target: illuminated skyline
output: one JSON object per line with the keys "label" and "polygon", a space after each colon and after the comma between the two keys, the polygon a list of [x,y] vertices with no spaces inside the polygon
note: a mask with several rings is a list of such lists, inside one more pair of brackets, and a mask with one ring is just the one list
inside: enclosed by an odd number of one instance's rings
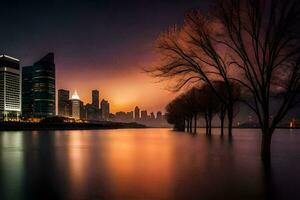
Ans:
{"label": "illuminated skyline", "polygon": [[49,52],[55,53],[57,89],[77,90],[82,100],[87,103],[91,101],[91,91],[97,88],[100,92],[100,99],[106,98],[111,104],[111,111],[131,111],[137,105],[150,111],[164,110],[165,105],[176,95],[164,90],[164,84],[154,84],[154,80],[147,75],[142,73],[142,68],[151,65],[155,58],[153,44],[159,33],[173,24],[182,22],[184,13],[189,9],[197,7],[205,7],[206,3],[194,0],[184,1],[180,0],[172,1],[132,1],[128,2],[118,1],[98,1],[94,0],[86,1],[30,1],[23,2],[15,0],[2,3],[3,10],[0,14],[3,20],[3,26],[11,30],[2,32],[0,37],[1,47],[1,52],[20,58],[22,67],[31,64],[38,58]]}

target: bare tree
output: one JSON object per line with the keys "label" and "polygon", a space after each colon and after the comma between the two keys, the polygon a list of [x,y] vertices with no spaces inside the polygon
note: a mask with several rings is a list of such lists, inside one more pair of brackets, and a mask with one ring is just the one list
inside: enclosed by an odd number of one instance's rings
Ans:
{"label": "bare tree", "polygon": [[[214,116],[218,113],[220,113],[221,109],[221,107],[222,109],[224,104],[217,98],[215,93],[213,91],[209,85],[206,84],[201,87],[199,96],[201,100],[199,102],[201,105],[200,114],[203,113],[202,115],[203,115],[206,122],[207,131],[206,132],[207,135],[211,135],[212,133],[212,121]],[[220,92],[221,95],[221,91],[217,90],[219,92]],[[214,85],[215,87],[215,82]]]}
{"label": "bare tree", "polygon": [[[233,102],[232,101],[233,109],[233,119],[238,113],[238,104],[241,99],[241,90],[240,86],[236,83],[235,82],[231,82],[230,85],[233,91],[232,92],[232,98],[231,98]],[[217,98],[215,94],[215,99],[216,97],[219,102],[218,101],[218,106],[217,113],[219,117],[221,124],[220,122],[221,136],[225,135],[224,134],[224,125],[227,109],[226,104],[223,103],[225,102],[220,101],[220,98]],[[212,84],[218,94],[224,99],[228,99],[228,94],[226,88],[226,84],[222,81],[213,81]],[[207,90],[209,89],[208,87]]]}
{"label": "bare tree", "polygon": [[[211,130],[212,126],[211,124],[213,116],[217,113],[219,108],[220,102],[215,96],[211,89],[207,86],[203,86],[199,88],[194,87],[186,92],[177,97],[167,105],[166,109],[167,113],[167,119],[169,123],[174,124],[174,128],[181,131],[185,130],[184,126],[186,125],[188,132],[196,134],[197,130],[197,121],[199,117],[205,118],[206,122],[206,134],[211,136]],[[194,126],[192,126],[192,121],[194,121]],[[194,127],[194,131],[191,129]]]}
{"label": "bare tree", "polygon": [[[194,87],[193,88],[186,92],[183,96],[184,101],[185,101],[189,111],[188,111],[194,120],[194,134],[196,134],[197,130],[197,123],[199,111],[201,110],[201,106],[203,106],[204,105],[200,105],[203,103],[200,95],[200,91],[198,88]],[[192,127],[191,125],[190,127]]]}
{"label": "bare tree", "polygon": [[[213,15],[218,22],[222,24],[223,34],[217,42],[223,44],[228,48],[230,56],[229,64],[234,67],[237,75],[231,79],[237,82],[247,91],[250,101],[244,102],[256,113],[262,132],[261,156],[264,161],[270,161],[270,153],[271,139],[275,129],[290,109],[292,109],[299,102],[300,76],[300,1],[296,0],[218,0]],[[277,107],[271,107],[271,103],[274,98],[280,102]]]}
{"label": "bare tree", "polygon": [[[227,111],[229,134],[231,133],[232,121],[234,113],[234,98],[232,84],[234,82],[239,84],[248,98],[244,102],[254,111],[257,116],[262,132],[261,156],[264,161],[270,161],[270,153],[271,139],[275,129],[287,113],[299,103],[300,75],[300,0],[217,0],[212,10],[206,14],[199,11],[193,11],[187,14],[184,25],[180,28],[176,27],[161,36],[158,41],[158,48],[163,56],[163,63],[152,72],[154,76],[164,78],[174,78],[177,83],[173,88],[178,89],[188,84],[203,82],[208,84],[222,102],[226,105]],[[212,83],[217,80],[225,82],[227,98],[223,98],[216,90]],[[278,101],[276,108],[270,105],[274,98]]]}
{"label": "bare tree", "polygon": [[[161,78],[163,80],[167,80],[172,79],[175,83],[171,88],[176,91],[187,85],[199,84],[204,83],[208,85],[216,95],[217,98],[226,106],[228,122],[228,132],[231,137],[232,132],[234,100],[233,87],[232,81],[226,54],[221,48],[226,46],[218,42],[220,32],[219,28],[215,28],[216,23],[213,19],[207,15],[203,15],[196,11],[188,13],[185,17],[185,24],[181,27],[174,27],[160,36],[157,41],[157,48],[161,56],[161,63],[153,69],[145,70],[150,73],[155,77]],[[226,97],[218,92],[213,83],[215,81],[220,81],[224,82],[225,90],[227,94]]]}

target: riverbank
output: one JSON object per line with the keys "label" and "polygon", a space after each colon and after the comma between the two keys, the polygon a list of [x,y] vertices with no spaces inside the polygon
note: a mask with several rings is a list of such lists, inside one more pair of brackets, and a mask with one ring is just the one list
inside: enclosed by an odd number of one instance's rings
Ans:
{"label": "riverbank", "polygon": [[23,122],[0,122],[0,131],[29,131],[50,130],[87,130],[108,129],[115,129],[136,128],[146,128],[146,126],[136,123],[130,123],[108,122],[86,123],[67,123],[69,122],[61,123],[43,123]]}

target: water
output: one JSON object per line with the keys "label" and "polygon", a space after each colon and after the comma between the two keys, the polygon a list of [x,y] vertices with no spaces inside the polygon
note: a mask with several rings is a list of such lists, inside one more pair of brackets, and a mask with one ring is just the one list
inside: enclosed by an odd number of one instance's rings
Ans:
{"label": "water", "polygon": [[272,167],[267,174],[259,158],[260,135],[258,130],[234,130],[233,140],[221,139],[217,133],[220,130],[214,130],[215,134],[210,138],[200,134],[196,136],[175,132],[168,129],[129,129],[127,130],[71,131],[37,132],[0,132],[0,200],[29,199],[70,199],[74,200],[89,199],[184,199],[300,199],[300,130],[279,130],[274,136],[272,146]]}

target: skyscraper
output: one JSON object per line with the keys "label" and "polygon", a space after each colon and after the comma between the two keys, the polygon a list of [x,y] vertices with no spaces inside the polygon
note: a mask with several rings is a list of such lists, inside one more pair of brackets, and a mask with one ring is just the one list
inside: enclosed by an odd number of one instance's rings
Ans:
{"label": "skyscraper", "polygon": [[46,117],[55,115],[55,92],[56,94],[55,85],[55,73],[54,54],[50,53],[44,57],[32,66],[26,67],[23,68],[22,79],[23,90],[24,100],[22,101],[24,109],[22,110],[24,111],[23,115],[27,117]]}
{"label": "skyscraper", "polygon": [[33,105],[34,115],[38,117],[46,117],[55,115],[55,96],[56,92],[55,87],[55,73],[54,54],[52,53],[48,53],[47,55],[33,65],[33,82],[34,98]]}
{"label": "skyscraper", "polygon": [[136,106],[134,110],[134,117],[136,121],[140,119],[140,110],[138,106]]}
{"label": "skyscraper", "polygon": [[162,120],[162,112],[160,111],[158,111],[156,117],[157,120]]}
{"label": "skyscraper", "polygon": [[132,121],[134,117],[134,114],[132,110],[131,112],[127,112],[126,115],[126,117],[128,121]]}
{"label": "skyscraper", "polygon": [[75,91],[72,96],[71,99],[71,103],[72,113],[71,111],[72,115],[71,116],[75,119],[80,119],[81,115],[81,102],[76,90]]}
{"label": "skyscraper", "polygon": [[33,71],[32,66],[27,66],[22,68],[22,117],[28,118],[33,117],[33,100],[34,96],[33,89],[33,81],[32,77],[33,75]]}
{"label": "skyscraper", "polygon": [[90,104],[86,104],[86,119],[91,121],[95,121],[99,120],[99,111],[100,109],[96,107],[94,106],[96,105]]}
{"label": "skyscraper", "polygon": [[0,55],[0,120],[6,120],[4,121],[13,120],[18,120],[19,116],[21,112],[21,90],[20,71],[19,60],[15,58],[5,55]]}
{"label": "skyscraper", "polygon": [[109,102],[103,99],[101,102],[101,112],[102,120],[103,120],[107,121],[109,118],[110,111]]}
{"label": "skyscraper", "polygon": [[141,120],[146,121],[148,117],[147,111],[146,110],[142,110],[144,111],[141,111]]}
{"label": "skyscraper", "polygon": [[63,116],[70,116],[70,107],[69,103],[70,93],[68,90],[61,89],[59,90],[58,91],[58,115]]}
{"label": "skyscraper", "polygon": [[97,90],[93,90],[92,93],[92,105],[97,108],[99,108],[99,91]]}
{"label": "skyscraper", "polygon": [[154,120],[155,118],[155,116],[153,112],[151,112],[150,117],[151,120]]}

